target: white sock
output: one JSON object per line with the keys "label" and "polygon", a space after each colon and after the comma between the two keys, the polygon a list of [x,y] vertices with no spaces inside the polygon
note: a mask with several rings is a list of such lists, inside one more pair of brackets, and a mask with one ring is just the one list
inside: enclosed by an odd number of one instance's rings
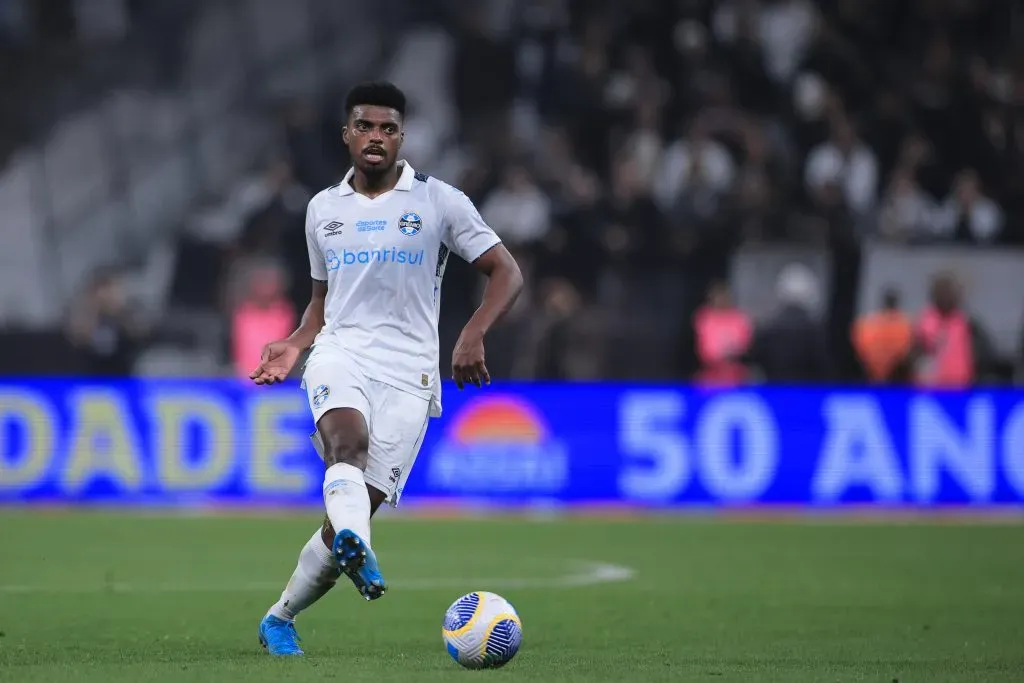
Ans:
{"label": "white sock", "polygon": [[301,612],[316,602],[334,586],[338,576],[338,568],[330,549],[324,545],[319,527],[316,532],[305,545],[300,553],[297,566],[288,582],[277,603],[268,612],[281,619],[292,621]]}
{"label": "white sock", "polygon": [[362,470],[350,464],[340,463],[331,466],[326,470],[323,489],[325,506],[334,530],[338,532],[344,529],[348,529],[356,533],[366,544],[370,546],[370,501]]}

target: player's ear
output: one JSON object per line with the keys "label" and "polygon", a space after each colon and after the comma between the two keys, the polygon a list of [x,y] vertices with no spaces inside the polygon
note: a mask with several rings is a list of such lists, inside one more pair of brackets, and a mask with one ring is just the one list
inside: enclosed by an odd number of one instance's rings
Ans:
{"label": "player's ear", "polygon": [[349,143],[349,130],[347,125],[342,127],[342,137],[343,143],[347,146]]}

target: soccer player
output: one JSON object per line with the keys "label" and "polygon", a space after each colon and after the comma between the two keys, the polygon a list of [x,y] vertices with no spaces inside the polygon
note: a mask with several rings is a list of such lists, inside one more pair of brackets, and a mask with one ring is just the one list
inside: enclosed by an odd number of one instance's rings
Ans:
{"label": "soccer player", "polygon": [[431,417],[441,416],[438,325],[441,281],[449,254],[454,252],[489,277],[481,303],[461,333],[453,352],[452,373],[458,388],[491,383],[484,357],[484,335],[513,305],[523,285],[517,264],[466,195],[445,183],[418,172],[398,156],[403,139],[404,94],[391,83],[370,83],[357,86],[345,98],[346,122],[341,132],[354,164],[341,183],[320,192],[308,204],[305,230],[312,277],[312,296],[297,330],[285,339],[269,343],[250,379],[261,385],[284,381],[303,352],[312,346],[301,380],[317,427],[311,438],[326,467],[323,489],[327,517],[300,552],[298,564],[277,603],[272,606],[259,625],[259,641],[272,655],[302,655],[293,621],[297,615],[327,593],[343,573],[368,601],[381,597],[387,587],[371,545],[371,517],[384,501],[396,507]]}

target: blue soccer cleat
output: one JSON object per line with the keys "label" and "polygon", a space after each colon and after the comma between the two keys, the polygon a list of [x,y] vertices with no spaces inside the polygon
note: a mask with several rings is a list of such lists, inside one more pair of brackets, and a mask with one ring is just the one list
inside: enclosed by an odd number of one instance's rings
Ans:
{"label": "blue soccer cleat", "polygon": [[294,622],[284,620],[268,614],[261,621],[259,627],[259,640],[261,645],[270,654],[276,656],[296,656],[305,654],[298,644],[300,639],[295,629]]}
{"label": "blue soccer cleat", "polygon": [[349,577],[353,583],[366,600],[373,600],[382,596],[386,590],[386,583],[380,572],[375,555],[370,547],[354,532],[348,529],[343,529],[337,533],[333,544],[332,551],[342,573]]}

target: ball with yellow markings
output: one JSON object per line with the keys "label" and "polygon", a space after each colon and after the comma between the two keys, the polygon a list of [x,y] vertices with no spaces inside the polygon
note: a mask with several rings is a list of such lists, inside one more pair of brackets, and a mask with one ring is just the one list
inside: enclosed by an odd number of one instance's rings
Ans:
{"label": "ball with yellow markings", "polygon": [[477,591],[461,597],[448,608],[444,618],[442,633],[448,651],[452,658],[464,667],[472,669],[497,668],[506,665],[518,652],[522,639],[522,624],[517,612],[509,602],[495,593]]}

